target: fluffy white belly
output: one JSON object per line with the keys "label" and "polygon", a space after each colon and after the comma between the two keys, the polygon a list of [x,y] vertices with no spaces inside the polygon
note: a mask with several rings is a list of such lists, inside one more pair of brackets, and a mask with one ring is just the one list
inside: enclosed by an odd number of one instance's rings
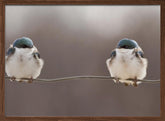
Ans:
{"label": "fluffy white belly", "polygon": [[[11,77],[20,78],[37,78],[39,75],[42,68],[41,64],[40,66],[38,65],[43,63],[37,63],[37,62],[33,57],[32,52],[27,52],[29,53],[23,52],[19,52],[19,50],[15,50],[17,51],[10,57],[8,59],[6,62],[6,66],[5,67],[7,75]],[[19,81],[18,79],[17,81]]]}
{"label": "fluffy white belly", "polygon": [[128,50],[130,51],[122,52],[117,51],[116,57],[112,60],[111,64],[109,64],[109,70],[112,77],[116,77],[122,79],[131,79],[129,78],[133,79],[137,78],[138,79],[142,79],[146,76],[146,72],[147,60],[142,58],[142,60],[140,60],[136,57],[134,56],[136,55],[132,54],[133,50]]}

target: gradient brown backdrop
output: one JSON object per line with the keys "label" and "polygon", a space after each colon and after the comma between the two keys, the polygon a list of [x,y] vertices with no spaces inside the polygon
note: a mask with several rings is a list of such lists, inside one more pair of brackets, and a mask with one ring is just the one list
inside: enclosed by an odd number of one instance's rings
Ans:
{"label": "gradient brown backdrop", "polygon": [[[149,63],[147,79],[160,79],[160,6],[16,6],[8,5],[6,8],[5,32],[6,50],[13,41],[18,38],[24,36],[31,38],[39,50],[45,62],[45,65],[39,78],[54,78],[79,75],[109,75],[105,62],[107,58],[109,58],[111,52],[115,47],[118,41],[123,38],[130,38],[136,40],[143,49],[145,53],[145,57],[148,58]],[[80,79],[78,80],[72,80],[53,83],[40,82],[30,84],[6,81],[5,86],[5,112],[7,116],[160,116],[160,84],[142,84],[135,88],[131,86],[126,87],[121,84],[116,84],[111,80]]]}

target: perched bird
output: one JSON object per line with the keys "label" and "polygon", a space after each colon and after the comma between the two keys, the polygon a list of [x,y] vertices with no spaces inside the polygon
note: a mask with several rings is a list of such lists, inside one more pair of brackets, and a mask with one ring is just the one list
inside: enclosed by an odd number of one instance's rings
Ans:
{"label": "perched bird", "polygon": [[[115,77],[114,82],[119,82],[124,83],[127,87],[127,85],[131,85],[136,86],[141,83],[141,82],[137,80],[141,80],[145,78],[147,69],[148,62],[146,58],[144,58],[144,54],[143,51],[135,40],[130,40],[132,39],[123,38],[125,39],[120,40],[118,44],[117,43],[117,48],[112,51],[110,58],[106,60],[106,63],[111,76],[111,77]],[[133,79],[134,80],[129,80],[129,79]]]}
{"label": "perched bird", "polygon": [[[13,43],[13,45],[10,45],[10,46],[7,51],[5,59],[6,63],[5,70],[8,76],[11,77],[10,81],[14,81],[14,80],[22,82],[22,81],[31,82],[39,76],[42,68],[44,64],[43,58],[42,60],[40,57],[40,55],[37,49],[33,44],[33,42],[30,38],[24,37],[16,39]],[[20,78],[28,78],[31,80],[22,79]]]}

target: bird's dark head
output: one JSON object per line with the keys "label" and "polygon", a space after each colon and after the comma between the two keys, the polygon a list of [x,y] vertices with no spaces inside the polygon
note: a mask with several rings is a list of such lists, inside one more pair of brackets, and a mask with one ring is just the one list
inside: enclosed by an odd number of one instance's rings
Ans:
{"label": "bird's dark head", "polygon": [[13,46],[13,47],[22,48],[32,48],[33,46],[33,42],[30,38],[24,37],[20,38],[19,38],[14,41]]}
{"label": "bird's dark head", "polygon": [[132,49],[138,47],[138,45],[136,41],[134,40],[129,39],[125,38],[121,40],[120,40],[117,46],[118,49]]}

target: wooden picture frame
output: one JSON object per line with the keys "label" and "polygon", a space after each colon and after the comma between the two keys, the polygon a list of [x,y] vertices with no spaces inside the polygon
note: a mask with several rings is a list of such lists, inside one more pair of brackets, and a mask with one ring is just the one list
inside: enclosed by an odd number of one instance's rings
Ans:
{"label": "wooden picture frame", "polygon": [[[150,121],[165,121],[165,41],[165,1],[163,0],[113,0],[0,0],[0,121],[45,121],[64,120],[68,121],[77,120],[88,120],[86,121],[93,120],[101,120],[122,121]],[[5,116],[5,94],[4,96],[5,90],[5,77],[4,79],[5,71],[5,21],[5,6],[8,5],[46,5],[44,4],[49,5],[160,5],[161,9],[161,49],[160,47],[161,53],[161,77],[160,81],[161,85],[161,93],[160,91],[161,97],[161,112],[160,117],[41,117],[9,117]]]}

